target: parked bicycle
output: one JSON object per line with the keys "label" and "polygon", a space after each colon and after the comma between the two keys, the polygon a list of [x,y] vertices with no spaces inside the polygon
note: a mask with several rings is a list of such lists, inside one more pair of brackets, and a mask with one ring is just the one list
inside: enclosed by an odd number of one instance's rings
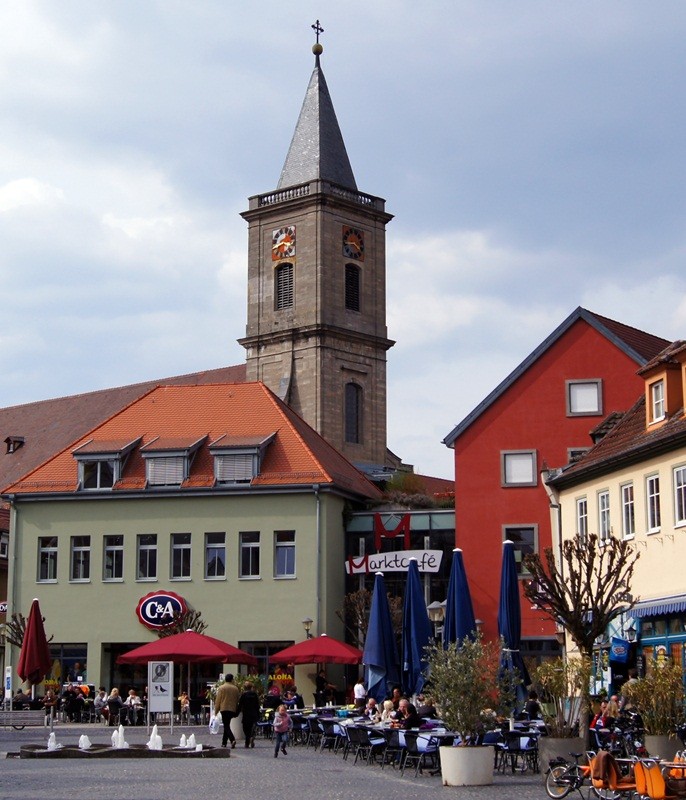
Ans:
{"label": "parked bicycle", "polygon": [[[570,753],[574,759],[573,763],[562,757],[550,760],[546,776],[545,786],[548,796],[554,800],[565,797],[575,790],[583,797],[581,788],[590,776],[590,765],[578,763],[584,753]],[[592,757],[592,753],[586,755]]]}

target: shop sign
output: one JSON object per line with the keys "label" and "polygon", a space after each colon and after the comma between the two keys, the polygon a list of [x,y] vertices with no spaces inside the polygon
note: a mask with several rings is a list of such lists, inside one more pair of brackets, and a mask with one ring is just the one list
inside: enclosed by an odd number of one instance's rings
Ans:
{"label": "shop sign", "polygon": [[345,565],[347,574],[354,574],[382,572],[407,572],[409,568],[409,563],[412,558],[417,560],[419,571],[427,573],[435,573],[439,571],[443,555],[443,550],[405,550],[391,552],[372,554],[357,557],[353,556],[347,557]]}
{"label": "shop sign", "polygon": [[171,591],[156,591],[149,594],[140,599],[136,609],[136,613],[141,623],[152,630],[157,630],[172,622],[174,618],[186,612],[188,607],[184,598]]}

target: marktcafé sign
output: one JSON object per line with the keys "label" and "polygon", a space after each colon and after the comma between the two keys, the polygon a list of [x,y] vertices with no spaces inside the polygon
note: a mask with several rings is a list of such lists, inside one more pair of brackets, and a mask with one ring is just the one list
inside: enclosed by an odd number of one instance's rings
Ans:
{"label": "marktcaf\u00e9 sign", "polygon": [[413,558],[417,560],[419,572],[434,573],[439,571],[443,554],[443,550],[405,550],[401,551],[372,554],[357,557],[351,556],[346,559],[345,565],[347,574],[354,574],[382,572],[406,572],[409,568],[409,561]]}

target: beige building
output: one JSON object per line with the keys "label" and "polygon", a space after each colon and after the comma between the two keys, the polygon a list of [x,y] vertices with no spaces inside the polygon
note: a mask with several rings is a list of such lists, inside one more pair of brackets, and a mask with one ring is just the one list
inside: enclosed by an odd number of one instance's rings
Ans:
{"label": "beige building", "polygon": [[[559,508],[552,510],[562,539],[595,532],[601,540],[614,536],[630,541],[639,555],[630,592],[637,604],[608,631],[608,642],[613,635],[628,640],[637,637],[637,644],[631,647],[629,666],[634,662],[642,670],[648,660],[666,653],[683,666],[686,640],[686,580],[683,567],[686,556],[686,417],[684,410],[686,395],[686,343],[679,341],[672,344],[638,371],[645,383],[645,392],[625,414],[614,414],[595,431],[600,440],[582,459],[561,471],[547,483]],[[612,678],[621,677],[626,668],[608,664]]]}

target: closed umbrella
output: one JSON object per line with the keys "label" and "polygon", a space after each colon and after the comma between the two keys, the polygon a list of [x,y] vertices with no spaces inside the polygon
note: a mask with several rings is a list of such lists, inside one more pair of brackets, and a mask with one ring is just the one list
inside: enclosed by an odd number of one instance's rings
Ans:
{"label": "closed umbrella", "polygon": [[349,664],[359,664],[362,659],[362,651],[333,637],[323,634],[295,644],[275,653],[270,656],[270,663],[299,664],[326,663]]}
{"label": "closed umbrella", "polygon": [[526,687],[531,681],[520,651],[521,645],[521,612],[519,586],[514,550],[514,543],[507,539],[503,545],[503,550],[498,618],[498,631],[503,643],[500,660],[500,666],[501,674],[507,671],[512,672],[516,669],[518,674],[516,692],[517,706],[521,708],[527,699]]}
{"label": "closed umbrella", "polygon": [[400,683],[400,674],[395,633],[394,633],[383,573],[379,572],[376,575],[370,610],[370,615],[364,650],[365,680],[368,695],[380,703],[388,696],[392,687]]}
{"label": "closed umbrella", "polygon": [[403,667],[403,686],[406,693],[411,696],[421,692],[426,680],[428,666],[425,648],[433,641],[433,633],[426,606],[418,568],[417,560],[413,558],[409,563],[403,609],[402,637]]}
{"label": "closed umbrella", "polygon": [[51,669],[52,662],[45,632],[38,599],[33,599],[27,621],[18,663],[17,670],[19,677],[33,685],[39,683]]}
{"label": "closed umbrella", "polygon": [[454,641],[459,645],[466,637],[474,638],[476,632],[476,625],[469,588],[462,555],[462,549],[454,549],[448,586],[444,626],[444,648]]}

